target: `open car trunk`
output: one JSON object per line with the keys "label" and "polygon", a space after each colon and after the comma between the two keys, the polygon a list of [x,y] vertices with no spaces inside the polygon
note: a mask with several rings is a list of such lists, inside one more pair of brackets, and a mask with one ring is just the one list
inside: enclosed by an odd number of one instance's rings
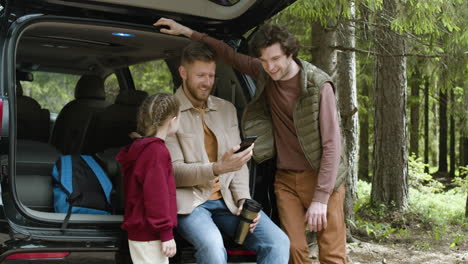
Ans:
{"label": "open car trunk", "polygon": [[102,18],[141,24],[150,25],[160,17],[172,18],[181,23],[192,27],[197,30],[208,32],[217,37],[225,36],[238,37],[253,28],[294,2],[295,0],[194,0],[187,1],[183,0],[136,0],[132,1],[120,0],[90,0],[86,1],[70,0],[18,0],[11,2],[12,7],[20,17],[21,13],[30,13],[34,12],[66,16],[85,16],[91,18]]}

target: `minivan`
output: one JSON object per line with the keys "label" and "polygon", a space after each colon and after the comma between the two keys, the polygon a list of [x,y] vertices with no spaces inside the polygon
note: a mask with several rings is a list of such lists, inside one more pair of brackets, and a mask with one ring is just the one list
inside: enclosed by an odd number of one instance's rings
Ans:
{"label": "minivan", "polygon": [[[137,105],[149,94],[157,92],[173,92],[181,83],[177,70],[181,50],[190,42],[187,38],[162,34],[152,24],[161,17],[166,17],[223,40],[239,51],[247,53],[249,37],[258,25],[291,4],[295,0],[132,0],[0,0],[0,164],[1,197],[0,202],[0,263],[131,263],[126,236],[120,228],[124,213],[120,170],[114,158],[119,148],[129,143],[128,133],[135,130]],[[109,215],[73,214],[65,230],[60,229],[66,214],[54,213],[51,170],[56,160],[67,154],[93,154],[106,170],[113,184],[113,213]],[[236,106],[240,117],[245,106],[255,92],[255,82],[218,60],[214,95],[230,101]],[[268,161],[261,164],[250,163],[250,180],[252,196],[263,205],[264,211],[277,222],[272,186],[275,161]],[[226,239],[229,262],[255,261],[255,255]],[[191,245],[177,237],[178,253],[170,262],[175,263],[195,262]]]}

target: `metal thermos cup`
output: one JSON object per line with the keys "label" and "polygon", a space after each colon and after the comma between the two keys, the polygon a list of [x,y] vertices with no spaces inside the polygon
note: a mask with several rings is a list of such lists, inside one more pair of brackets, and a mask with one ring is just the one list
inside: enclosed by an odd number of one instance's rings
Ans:
{"label": "metal thermos cup", "polygon": [[248,199],[244,202],[242,211],[241,211],[239,224],[237,228],[235,237],[234,241],[238,244],[242,245],[244,242],[249,231],[249,227],[250,225],[257,216],[262,207],[261,204],[252,199]]}

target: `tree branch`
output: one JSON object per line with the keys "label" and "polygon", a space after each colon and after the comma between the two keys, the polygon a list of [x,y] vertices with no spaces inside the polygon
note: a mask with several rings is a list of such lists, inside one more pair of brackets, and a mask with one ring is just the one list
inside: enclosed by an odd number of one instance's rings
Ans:
{"label": "tree branch", "polygon": [[447,54],[428,55],[426,54],[414,54],[410,53],[400,54],[383,54],[372,51],[355,48],[340,46],[342,45],[337,45],[339,46],[331,46],[329,47],[336,50],[345,51],[349,51],[361,53],[366,54],[370,54],[375,56],[392,57],[413,57],[432,58],[438,58],[447,56]]}

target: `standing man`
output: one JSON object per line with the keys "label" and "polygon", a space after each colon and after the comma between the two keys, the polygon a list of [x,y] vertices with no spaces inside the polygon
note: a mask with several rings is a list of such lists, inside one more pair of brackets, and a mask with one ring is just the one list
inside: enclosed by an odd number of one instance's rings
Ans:
{"label": "standing man", "polygon": [[223,60],[238,70],[253,77],[257,82],[256,94],[244,113],[242,126],[244,134],[258,136],[253,156],[258,163],[277,156],[277,172],[275,178],[275,190],[281,226],[291,240],[290,263],[310,263],[304,227],[304,220],[309,230],[317,233],[320,263],[346,263],[346,242],[343,206],[345,189],[343,184],[346,172],[346,166],[340,158],[341,150],[339,118],[335,94],[335,88],[329,76],[324,72],[308,62],[298,59],[299,42],[290,32],[278,26],[264,25],[257,32],[252,42],[254,57],[247,56],[236,52],[225,43],[181,25],[170,19],[162,18],[155,23],[156,26],[166,25],[168,29],[160,29],[164,33],[187,36],[195,41],[205,43],[212,47]]}
{"label": "standing man", "polygon": [[[227,254],[222,240],[221,231],[233,239],[239,222],[239,215],[245,200],[250,198],[248,169],[245,163],[251,158],[253,146],[239,153],[235,153],[239,148],[240,139],[236,109],[230,102],[210,95],[214,84],[216,64],[214,52],[206,44],[193,42],[183,50],[179,72],[182,79],[182,87],[177,90],[175,94],[180,103],[180,127],[175,136],[168,137],[166,143],[172,158],[177,189],[178,233],[195,247],[197,263],[220,264],[227,262]],[[285,233],[261,211],[250,227],[244,246],[257,254],[257,262],[265,264],[287,264],[289,257],[289,240]]]}

